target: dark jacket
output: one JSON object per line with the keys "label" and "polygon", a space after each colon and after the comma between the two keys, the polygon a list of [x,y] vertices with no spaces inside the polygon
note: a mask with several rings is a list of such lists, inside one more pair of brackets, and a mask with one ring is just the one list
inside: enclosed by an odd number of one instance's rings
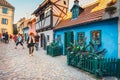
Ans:
{"label": "dark jacket", "polygon": [[35,42],[39,42],[39,40],[40,36],[38,35],[36,36],[35,37]]}
{"label": "dark jacket", "polygon": [[5,36],[5,40],[8,40],[9,36],[6,32]]}
{"label": "dark jacket", "polygon": [[28,37],[27,41],[28,47],[34,46],[35,43],[33,43],[33,39],[31,37],[31,42],[29,44],[29,41],[30,37]]}

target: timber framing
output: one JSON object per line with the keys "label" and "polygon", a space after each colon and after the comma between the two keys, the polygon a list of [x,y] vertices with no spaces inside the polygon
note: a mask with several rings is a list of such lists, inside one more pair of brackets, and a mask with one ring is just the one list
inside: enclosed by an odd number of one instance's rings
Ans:
{"label": "timber framing", "polygon": [[[62,3],[65,3],[61,0],[46,0],[41,4],[39,6],[33,13],[38,19],[36,22],[37,25],[38,23],[39,29],[35,30],[38,32],[49,30],[54,28],[53,27],[57,25],[61,20],[62,18],[63,20],[63,17],[67,15],[68,7],[68,5]],[[67,1],[69,0],[66,0],[67,4],[68,2]]]}
{"label": "timber framing", "polygon": [[41,32],[53,29],[53,27],[47,26],[47,27],[40,29],[36,30],[36,32]]}

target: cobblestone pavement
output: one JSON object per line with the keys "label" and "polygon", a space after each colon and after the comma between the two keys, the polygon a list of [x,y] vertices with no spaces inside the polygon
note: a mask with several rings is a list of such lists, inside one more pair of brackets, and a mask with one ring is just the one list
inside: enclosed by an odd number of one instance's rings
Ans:
{"label": "cobblestone pavement", "polygon": [[26,48],[24,49],[23,50],[21,46],[18,46],[18,49],[14,49],[15,45],[13,42],[8,43],[10,44],[6,44],[0,43],[0,80],[98,80],[93,77],[93,76],[78,69],[67,65],[66,57],[64,56],[52,57],[48,55],[46,55],[46,52],[41,49],[38,50],[40,51],[35,51],[34,54],[34,56],[30,56],[28,53],[28,49]]}

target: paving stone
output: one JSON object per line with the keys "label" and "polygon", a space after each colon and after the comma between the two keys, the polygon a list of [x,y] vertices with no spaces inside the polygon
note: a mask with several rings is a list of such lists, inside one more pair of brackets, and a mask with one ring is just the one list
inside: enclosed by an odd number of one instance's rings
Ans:
{"label": "paving stone", "polygon": [[[0,80],[97,80],[97,79],[85,72],[73,67],[67,65],[67,61],[66,56],[64,56],[52,57],[46,54],[46,51],[44,51],[41,49],[38,50],[40,51],[34,51],[34,56],[30,56],[28,51],[29,51],[27,47],[25,45],[27,44],[24,44],[25,48],[26,49],[22,49],[21,45],[20,47],[19,45],[17,49],[14,49],[15,45],[14,42],[10,42],[9,44],[0,43]],[[110,78],[106,79],[105,77],[103,80],[110,80]],[[112,77],[111,80],[114,80]]]}

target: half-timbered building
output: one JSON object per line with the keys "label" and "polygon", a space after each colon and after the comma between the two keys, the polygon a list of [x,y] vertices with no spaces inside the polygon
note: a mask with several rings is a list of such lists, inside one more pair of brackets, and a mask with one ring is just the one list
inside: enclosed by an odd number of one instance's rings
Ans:
{"label": "half-timbered building", "polygon": [[40,46],[44,48],[45,50],[46,48],[46,46],[50,44],[52,41],[53,43],[53,30],[54,26],[56,26],[64,17],[67,13],[68,9],[68,4],[69,0],[46,0],[41,4],[39,6],[33,13],[37,18],[36,21],[36,32],[38,32],[41,37],[40,44]]}

